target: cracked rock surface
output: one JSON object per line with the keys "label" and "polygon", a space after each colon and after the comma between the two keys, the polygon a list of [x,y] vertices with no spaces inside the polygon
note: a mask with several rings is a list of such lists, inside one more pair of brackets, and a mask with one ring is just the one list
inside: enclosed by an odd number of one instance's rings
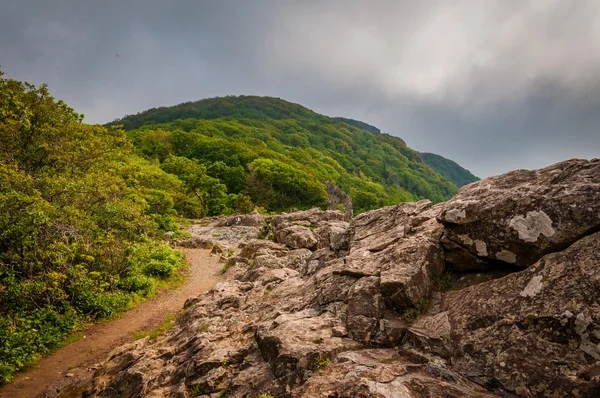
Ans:
{"label": "cracked rock surface", "polygon": [[[101,397],[258,397],[262,392],[274,397],[373,398],[412,397],[600,397],[600,160],[572,160],[535,171],[521,170],[469,184],[447,203],[433,205],[427,201],[402,204],[362,213],[349,222],[343,212],[314,210],[280,214],[271,220],[270,240],[256,239],[239,229],[254,221],[222,222],[218,228],[232,228],[231,232],[197,229],[207,237],[225,239],[224,246],[241,248],[240,254],[228,259],[227,280],[207,293],[188,300],[174,328],[156,341],[140,340],[114,351],[98,370],[85,395]],[[444,278],[448,271],[461,276],[453,286]]]}

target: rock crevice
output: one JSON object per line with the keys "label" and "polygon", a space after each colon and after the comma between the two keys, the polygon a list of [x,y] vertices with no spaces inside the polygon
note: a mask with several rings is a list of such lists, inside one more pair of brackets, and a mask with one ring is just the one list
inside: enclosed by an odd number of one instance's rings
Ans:
{"label": "rock crevice", "polygon": [[[314,210],[280,214],[271,220],[271,241],[244,234],[239,254],[228,258],[227,281],[217,285],[213,290],[188,301],[174,328],[157,341],[142,340],[116,350],[101,367],[86,394],[100,397],[117,396],[226,397],[255,398],[262,392],[277,397],[493,397],[600,396],[600,160],[572,160],[535,171],[520,170],[470,184],[448,202],[434,205],[427,201],[405,203],[360,214],[349,222],[343,212]],[[243,228],[235,221],[219,228]],[[195,228],[206,235],[216,232]]]}

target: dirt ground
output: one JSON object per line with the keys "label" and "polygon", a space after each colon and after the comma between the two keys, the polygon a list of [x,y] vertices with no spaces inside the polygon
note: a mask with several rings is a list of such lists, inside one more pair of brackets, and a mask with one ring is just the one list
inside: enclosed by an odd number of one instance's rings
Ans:
{"label": "dirt ground", "polygon": [[190,264],[189,276],[180,288],[161,292],[160,294],[109,322],[95,324],[83,331],[83,337],[77,341],[56,351],[40,360],[35,366],[17,375],[12,383],[0,388],[0,398],[16,397],[20,398],[47,397],[56,397],[65,385],[69,385],[78,380],[87,380],[93,373],[95,364],[105,359],[114,348],[133,340],[132,332],[152,329],[165,321],[167,315],[181,310],[186,300],[210,289],[220,280],[222,265],[218,261],[218,257],[211,256],[208,250],[200,249],[183,249]]}

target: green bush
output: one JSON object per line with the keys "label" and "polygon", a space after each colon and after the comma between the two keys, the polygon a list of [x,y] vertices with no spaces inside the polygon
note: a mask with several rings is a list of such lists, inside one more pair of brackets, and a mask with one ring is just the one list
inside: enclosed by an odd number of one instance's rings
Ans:
{"label": "green bush", "polygon": [[137,294],[141,296],[145,297],[149,296],[154,293],[156,284],[153,279],[145,275],[141,274],[137,274],[126,277],[119,282],[119,288],[124,291]]}
{"label": "green bush", "polygon": [[182,263],[183,258],[182,254],[172,249],[168,246],[164,244],[157,244],[151,242],[136,244],[131,247],[129,259],[130,269],[134,272],[140,269],[144,275],[162,278],[165,278],[173,274]]}
{"label": "green bush", "polygon": [[59,346],[68,335],[81,326],[81,319],[73,308],[61,311],[49,306],[44,308],[31,311],[26,314],[13,315],[0,318],[0,352],[0,384],[11,380],[12,374],[32,362],[39,354],[43,354]]}
{"label": "green bush", "polygon": [[[128,308],[132,302],[153,292],[157,280],[173,274],[181,263],[181,256],[169,247],[155,242],[152,237],[163,237],[165,230],[175,230],[176,204],[181,203],[185,185],[176,176],[166,173],[155,162],[137,157],[123,130],[85,124],[82,117],[62,102],[53,99],[45,86],[39,87],[4,78],[0,71],[0,203],[0,382],[7,382],[13,374],[40,355],[57,347],[86,321],[111,317]],[[193,201],[187,206],[193,211]]]}

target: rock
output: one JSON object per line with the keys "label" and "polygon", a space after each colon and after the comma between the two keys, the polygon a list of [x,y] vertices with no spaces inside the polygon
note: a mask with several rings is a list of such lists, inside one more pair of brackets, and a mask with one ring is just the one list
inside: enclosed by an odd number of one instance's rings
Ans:
{"label": "rock", "polygon": [[[497,261],[523,267],[531,265],[545,254],[564,249],[581,237],[600,228],[600,159],[588,160],[573,159],[538,170],[518,170],[479,181],[462,188],[457,195],[445,204],[439,219],[447,228],[447,238],[462,249],[462,255],[454,259],[448,256],[453,265],[460,268],[479,268],[476,261],[464,262],[465,253],[472,257],[478,257],[490,262]],[[458,248],[446,244],[447,251],[454,253]]]}
{"label": "rock", "polygon": [[323,211],[317,208],[306,211],[299,211],[291,213],[283,213],[272,218],[270,226],[276,230],[279,230],[291,225],[302,225],[307,227],[311,226],[318,227],[320,223],[328,221],[346,221],[346,214],[336,210],[331,210]]}
{"label": "rock", "polygon": [[231,216],[225,218],[216,223],[216,227],[229,227],[236,226],[253,227],[261,229],[265,226],[265,216],[255,210],[250,213],[246,214],[235,214]]}
{"label": "rock", "polygon": [[[143,339],[117,349],[97,369],[86,396],[179,397],[194,396],[248,398],[267,392],[276,397],[296,398],[389,397],[538,397],[600,397],[600,229],[598,225],[598,161],[571,161],[533,172],[518,171],[469,185],[448,203],[433,205],[428,201],[405,203],[360,214],[348,226],[341,212],[314,209],[273,216],[272,231],[281,244],[240,234],[240,226],[214,227],[222,218],[193,227],[202,238],[221,233],[228,238],[214,241],[224,249],[241,247],[241,253],[228,259],[231,268],[211,291],[188,300],[174,327],[156,340]],[[453,266],[452,291],[439,292],[441,271]],[[587,217],[583,204],[597,212]],[[550,218],[553,234],[543,213]]]}
{"label": "rock", "polygon": [[295,398],[316,398],[320,397],[357,398],[437,397],[496,397],[479,386],[471,382],[466,378],[439,365],[433,364],[415,364],[409,359],[401,356],[394,349],[366,349],[355,351],[347,351],[337,356],[333,363],[315,374],[296,392],[291,395]]}
{"label": "rock", "polygon": [[423,317],[413,324],[404,342],[422,351],[431,352],[451,360],[454,371],[465,375],[483,385],[521,396],[570,396],[574,390],[582,397],[600,396],[600,294],[600,232],[581,239],[563,251],[547,255],[524,271],[448,293],[444,300],[443,311],[436,315]]}
{"label": "rock", "polygon": [[296,225],[291,225],[287,227],[276,231],[275,234],[276,241],[285,245],[293,249],[299,249],[303,248],[310,249],[316,249],[318,241],[313,232],[307,227]]}
{"label": "rock", "polygon": [[[360,347],[359,343],[347,338],[332,336],[332,328],[338,321],[329,314],[320,315],[312,310],[305,310],[292,314],[284,314],[276,318],[269,328],[262,328],[257,331],[256,338],[258,345],[264,359],[272,364],[273,375],[277,378],[283,378],[288,386],[293,387],[298,384],[302,384],[309,376],[309,372],[314,369],[315,358],[327,358],[352,349],[356,349]],[[299,335],[298,331],[303,331]]]}
{"label": "rock", "polygon": [[383,298],[380,292],[380,278],[372,276],[363,278],[354,283],[348,294],[347,319],[346,327],[354,339],[358,341],[369,342],[372,338],[379,326],[379,320],[384,309]]}
{"label": "rock", "polygon": [[345,233],[349,225],[349,223],[345,221],[326,221],[319,224],[319,227],[314,230],[314,234],[317,238],[318,241],[317,246],[318,249],[329,248],[333,250],[338,250],[341,248],[338,242],[342,240]]}
{"label": "rock", "polygon": [[329,262],[338,258],[338,254],[334,251],[328,248],[325,248],[314,251],[309,258],[306,263],[306,267],[301,270],[304,275],[311,275],[323,268]]}
{"label": "rock", "polygon": [[215,226],[219,227],[240,226],[253,227],[261,229],[265,226],[265,216],[261,214],[256,211],[252,211],[251,213],[247,214],[238,214],[227,217],[217,222]]}
{"label": "rock", "polygon": [[288,268],[283,268],[279,269],[275,269],[269,270],[261,274],[258,279],[258,283],[264,286],[268,286],[272,290],[274,286],[290,278],[295,278],[299,276],[299,273],[295,270]]}
{"label": "rock", "polygon": [[224,227],[202,226],[198,224],[194,224],[186,230],[194,236],[177,242],[180,246],[187,247],[211,248],[215,245],[219,245],[225,248],[232,249],[246,245],[250,240],[257,239],[260,232],[259,228],[243,226]]}
{"label": "rock", "polygon": [[431,293],[431,277],[444,269],[444,254],[439,242],[443,227],[435,220],[441,209],[440,205],[432,207],[430,201],[407,203],[376,210],[359,215],[352,223],[348,229],[350,252],[343,260],[340,273],[359,276],[379,276],[381,293],[388,308],[402,311],[416,306]]}
{"label": "rock", "polygon": [[327,210],[338,210],[338,206],[341,205],[343,206],[343,210],[350,219],[353,215],[353,209],[351,197],[342,191],[334,184],[328,181],[325,182],[326,189],[328,196],[328,203]]}
{"label": "rock", "polygon": [[240,252],[240,257],[244,257],[249,259],[253,259],[257,256],[268,254],[273,254],[279,257],[284,255],[287,250],[284,246],[274,242],[267,240],[259,239],[255,239],[248,242]]}

